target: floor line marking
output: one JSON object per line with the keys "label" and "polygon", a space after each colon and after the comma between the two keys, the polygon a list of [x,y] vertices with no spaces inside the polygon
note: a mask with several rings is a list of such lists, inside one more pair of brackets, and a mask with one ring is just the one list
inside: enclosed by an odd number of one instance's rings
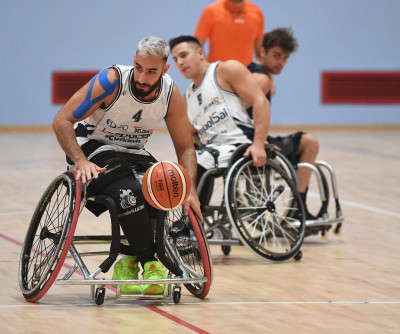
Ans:
{"label": "floor line marking", "polygon": [[[340,204],[342,204],[358,208],[377,213],[379,213],[398,218],[400,218],[400,213],[390,211],[363,204],[347,200],[345,200],[339,199]],[[20,212],[16,211],[12,211],[10,212],[6,212],[0,213],[0,217],[3,216],[18,215],[22,215],[33,214],[33,211],[22,211]],[[320,193],[310,192],[307,195],[313,198],[320,198]],[[330,198],[330,202],[334,202],[334,198]]]}
{"label": "floor line marking", "polygon": [[33,214],[34,211],[12,211],[10,212],[6,212],[0,213],[0,216],[4,216],[19,215],[24,215]]}
{"label": "floor line marking", "polygon": [[[390,211],[381,209],[371,206],[354,202],[346,200],[343,200],[339,199],[339,203],[342,204],[362,209],[376,213],[379,213],[398,218],[400,218],[400,213]],[[318,193],[313,192],[309,192],[308,195],[313,198],[320,198],[320,194]],[[330,202],[334,202],[334,198],[330,198]]]}
{"label": "floor line marking", "polygon": [[266,304],[400,304],[400,301],[314,301],[316,302],[308,301],[286,301],[254,302],[241,302],[208,302],[204,303],[200,302],[185,303],[185,302],[179,304],[195,305],[199,305],[203,304],[210,305],[238,305],[243,304],[250,305],[255,304],[253,305]]}
{"label": "floor line marking", "polygon": [[344,145],[341,144],[327,143],[328,142],[321,144],[325,147],[354,153],[363,155],[379,157],[380,158],[384,158],[396,160],[400,160],[400,155],[391,153],[384,152],[373,150],[363,148],[355,147],[351,147]]}
{"label": "floor line marking", "polygon": [[355,202],[344,200],[340,200],[340,203],[369,211],[376,212],[374,213],[379,213],[394,217],[399,218],[400,218],[400,213],[393,212],[377,208],[368,205],[360,204]]}
{"label": "floor line marking", "polygon": [[[203,305],[207,306],[214,305],[251,305],[274,304],[324,304],[347,305],[375,305],[400,304],[400,301],[263,301],[255,302],[248,301],[232,302],[226,301],[228,302],[180,302],[179,305]],[[59,304],[55,305],[49,304],[37,304],[5,305],[0,305],[0,308],[39,307],[66,307],[87,306],[91,307],[95,304],[89,303],[79,303],[73,304]],[[156,306],[152,305],[147,305],[142,302],[138,303],[111,303],[105,304],[101,307],[110,307],[133,306],[143,306],[150,309]],[[160,305],[176,305],[172,302],[160,302]],[[160,314],[159,312],[155,312]]]}

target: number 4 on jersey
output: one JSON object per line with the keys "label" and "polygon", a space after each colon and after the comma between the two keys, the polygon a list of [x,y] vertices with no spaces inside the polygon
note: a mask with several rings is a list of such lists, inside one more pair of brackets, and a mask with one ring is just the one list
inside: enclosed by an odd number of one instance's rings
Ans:
{"label": "number 4 on jersey", "polygon": [[131,118],[135,121],[133,122],[138,122],[142,119],[142,115],[143,109],[141,109]]}

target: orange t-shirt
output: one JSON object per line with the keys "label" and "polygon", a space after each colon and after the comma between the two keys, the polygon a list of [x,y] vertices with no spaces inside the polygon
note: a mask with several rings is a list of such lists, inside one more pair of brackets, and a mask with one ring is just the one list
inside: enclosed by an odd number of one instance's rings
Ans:
{"label": "orange t-shirt", "polygon": [[219,60],[223,61],[233,59],[240,61],[247,66],[253,59],[253,54],[254,44],[256,39],[262,39],[264,34],[264,17],[262,12],[257,6],[246,0],[241,7],[233,4],[227,0],[220,0],[205,7],[201,15],[194,34],[197,38],[206,40],[209,39],[209,49],[208,62],[214,62]]}

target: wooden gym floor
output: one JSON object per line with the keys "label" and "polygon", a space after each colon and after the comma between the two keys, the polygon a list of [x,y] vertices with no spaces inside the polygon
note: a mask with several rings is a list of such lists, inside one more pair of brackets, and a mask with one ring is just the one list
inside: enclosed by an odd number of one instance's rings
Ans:
{"label": "wooden gym floor", "polygon": [[[38,303],[32,304],[24,301],[18,285],[18,265],[22,242],[33,211],[39,198],[52,179],[65,170],[64,156],[52,132],[0,132],[1,157],[0,162],[0,278],[3,283],[0,304],[0,333],[134,333],[400,333],[400,134],[400,130],[340,130],[322,131],[315,128],[312,132],[320,139],[319,159],[329,162],[336,171],[342,209],[345,220],[340,237],[330,233],[326,240],[317,235],[306,238],[302,246],[303,258],[298,262],[292,259],[279,263],[266,260],[252,253],[243,246],[233,246],[229,256],[223,256],[219,246],[211,246],[214,268],[214,280],[208,297],[203,300],[195,299],[183,286],[181,304],[140,301],[107,300],[101,307],[90,301],[89,286],[66,286],[54,285]],[[84,212],[79,220],[77,234],[108,234],[110,229],[107,215],[96,219]],[[159,131],[151,138],[148,147],[158,159],[173,160],[174,152],[166,132]],[[90,257],[87,263],[91,272],[103,260]],[[312,208],[316,195],[311,189],[309,203]],[[112,291],[107,291],[106,297],[114,296]]]}

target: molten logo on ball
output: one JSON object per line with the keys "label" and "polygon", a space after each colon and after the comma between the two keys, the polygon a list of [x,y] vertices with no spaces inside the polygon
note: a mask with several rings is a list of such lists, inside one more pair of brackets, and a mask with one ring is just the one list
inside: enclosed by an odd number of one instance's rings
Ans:
{"label": "molten logo on ball", "polygon": [[172,169],[168,169],[168,174],[169,174],[172,186],[173,197],[177,197],[179,196],[178,191],[178,182],[175,176],[174,170]]}
{"label": "molten logo on ball", "polygon": [[142,190],[145,198],[148,203],[159,210],[168,211],[181,206],[186,200],[190,192],[191,186],[191,182],[187,172],[184,167],[176,163],[169,161],[161,161],[150,167],[146,172],[143,179]]}

